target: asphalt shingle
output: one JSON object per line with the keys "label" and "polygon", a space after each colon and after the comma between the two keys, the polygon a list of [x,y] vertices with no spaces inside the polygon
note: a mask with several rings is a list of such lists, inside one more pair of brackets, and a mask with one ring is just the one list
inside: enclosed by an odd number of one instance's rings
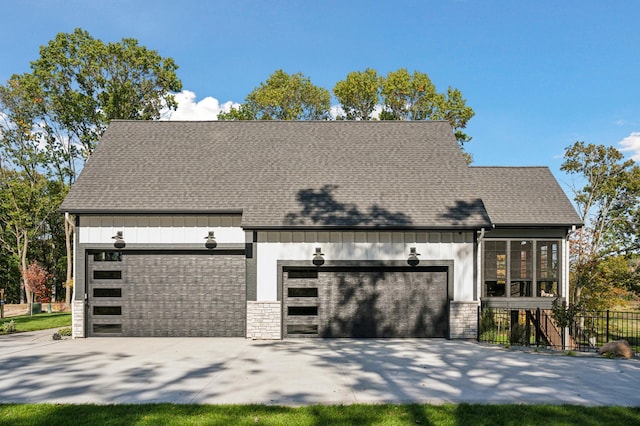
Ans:
{"label": "asphalt shingle", "polygon": [[[500,191],[498,172],[494,178],[490,169],[468,168],[447,122],[276,121],[219,121],[197,122],[113,121],[62,205],[62,210],[74,213],[207,213],[242,212],[244,228],[308,227],[475,228],[488,225],[508,213],[502,206],[509,198],[491,192],[494,188]],[[565,196],[539,199],[544,207],[531,219],[555,224],[556,217],[543,212],[567,212],[573,209]],[[543,187],[558,185],[550,174],[538,177]],[[528,212],[522,211],[513,220],[526,220]],[[488,199],[491,208],[484,209]]]}

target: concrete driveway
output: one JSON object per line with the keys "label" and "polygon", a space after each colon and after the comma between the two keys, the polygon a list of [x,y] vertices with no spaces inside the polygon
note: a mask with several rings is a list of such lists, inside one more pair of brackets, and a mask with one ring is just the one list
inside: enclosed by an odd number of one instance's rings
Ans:
{"label": "concrete driveway", "polygon": [[439,403],[535,403],[640,406],[640,360],[614,360],[592,357],[573,357],[514,351],[480,345],[473,342],[421,339],[321,340],[256,341],[234,338],[99,338],[51,341],[51,331],[0,336],[0,403],[21,402],[84,403],[138,403],[161,402],[209,404],[250,403],[294,405],[402,402]]}

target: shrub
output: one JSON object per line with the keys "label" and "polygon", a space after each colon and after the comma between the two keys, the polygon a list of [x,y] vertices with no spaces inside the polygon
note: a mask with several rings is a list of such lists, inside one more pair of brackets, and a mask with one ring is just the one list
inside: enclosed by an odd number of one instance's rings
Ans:
{"label": "shrub", "polygon": [[12,320],[8,322],[4,322],[2,325],[2,329],[3,333],[7,334],[8,333],[12,333],[16,331],[16,327],[15,322],[16,321]]}
{"label": "shrub", "polygon": [[72,336],[72,328],[70,327],[63,327],[65,328],[61,328],[58,330],[58,334],[61,336]]}

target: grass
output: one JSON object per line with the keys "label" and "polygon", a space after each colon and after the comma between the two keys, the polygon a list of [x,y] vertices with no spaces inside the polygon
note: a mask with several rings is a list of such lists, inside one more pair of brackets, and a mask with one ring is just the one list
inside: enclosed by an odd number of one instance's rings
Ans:
{"label": "grass", "polygon": [[298,425],[466,425],[538,425],[542,424],[565,425],[601,425],[605,424],[640,425],[640,407],[590,407],[561,405],[425,405],[417,404],[395,405],[390,404],[333,406],[323,405],[296,407],[253,405],[185,405],[163,404],[123,405],[9,404],[0,406],[0,424],[7,425],[125,425]]}
{"label": "grass", "polygon": [[[67,327],[71,325],[71,313],[63,312],[58,312],[54,313],[46,313],[34,314],[33,316],[27,315],[11,317],[2,319],[0,323],[7,323],[12,320],[15,321],[16,328],[16,332],[21,332],[42,330],[63,327]],[[2,329],[0,326],[0,334],[2,334]]]}

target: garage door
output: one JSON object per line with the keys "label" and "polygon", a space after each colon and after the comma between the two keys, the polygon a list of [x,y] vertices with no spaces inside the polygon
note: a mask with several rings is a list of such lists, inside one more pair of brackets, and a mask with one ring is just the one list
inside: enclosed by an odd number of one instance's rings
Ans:
{"label": "garage door", "polygon": [[285,270],[283,280],[283,301],[284,335],[288,337],[446,337],[448,333],[447,295],[447,267],[423,267],[419,268],[370,268],[294,269]]}
{"label": "garage door", "polygon": [[245,270],[245,259],[242,252],[225,251],[205,252],[123,252],[90,252],[87,259],[88,303],[88,332],[90,336],[112,335],[127,336],[150,336],[244,337],[245,333],[246,301]]}

